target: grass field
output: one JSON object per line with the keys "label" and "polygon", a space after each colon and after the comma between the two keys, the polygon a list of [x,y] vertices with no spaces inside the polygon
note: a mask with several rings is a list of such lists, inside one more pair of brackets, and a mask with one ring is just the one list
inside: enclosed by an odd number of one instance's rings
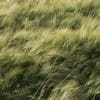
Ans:
{"label": "grass field", "polygon": [[0,100],[100,100],[100,0],[0,0]]}

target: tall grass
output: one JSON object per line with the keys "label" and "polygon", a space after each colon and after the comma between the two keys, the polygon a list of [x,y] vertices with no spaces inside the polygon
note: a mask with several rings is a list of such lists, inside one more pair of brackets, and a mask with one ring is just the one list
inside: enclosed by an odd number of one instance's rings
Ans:
{"label": "tall grass", "polygon": [[58,0],[4,0],[0,0],[0,59],[0,100],[59,100],[99,100],[100,96],[100,73],[99,75],[100,67],[100,33],[99,35],[100,29],[100,1],[98,0]]}

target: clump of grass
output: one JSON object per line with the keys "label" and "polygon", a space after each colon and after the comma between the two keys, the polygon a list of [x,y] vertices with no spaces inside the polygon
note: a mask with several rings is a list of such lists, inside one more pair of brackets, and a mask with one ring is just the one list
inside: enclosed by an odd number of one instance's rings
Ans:
{"label": "clump of grass", "polygon": [[92,3],[88,4],[90,5],[86,5],[86,6],[81,8],[80,11],[83,15],[84,16],[90,16],[95,17],[97,14],[96,9]]}
{"label": "clump of grass", "polygon": [[75,30],[80,28],[81,26],[81,20],[78,18],[74,18],[76,19],[72,19],[69,23],[69,28]]}

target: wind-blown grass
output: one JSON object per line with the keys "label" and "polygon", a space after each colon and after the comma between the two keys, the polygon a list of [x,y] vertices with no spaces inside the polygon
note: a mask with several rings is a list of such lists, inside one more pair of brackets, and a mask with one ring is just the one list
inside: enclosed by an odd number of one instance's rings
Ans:
{"label": "wind-blown grass", "polygon": [[100,1],[98,0],[92,1],[94,0],[83,0],[85,1],[79,0],[74,1],[68,0],[10,0],[3,0],[5,1],[0,0],[0,16],[0,100],[59,100],[99,100],[100,96],[100,37],[100,33],[99,35],[100,29]]}

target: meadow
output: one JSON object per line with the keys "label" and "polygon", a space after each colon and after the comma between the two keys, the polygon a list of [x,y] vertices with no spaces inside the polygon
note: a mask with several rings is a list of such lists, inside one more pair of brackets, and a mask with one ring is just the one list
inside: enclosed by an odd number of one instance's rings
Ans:
{"label": "meadow", "polygon": [[0,0],[0,100],[100,100],[100,0]]}

